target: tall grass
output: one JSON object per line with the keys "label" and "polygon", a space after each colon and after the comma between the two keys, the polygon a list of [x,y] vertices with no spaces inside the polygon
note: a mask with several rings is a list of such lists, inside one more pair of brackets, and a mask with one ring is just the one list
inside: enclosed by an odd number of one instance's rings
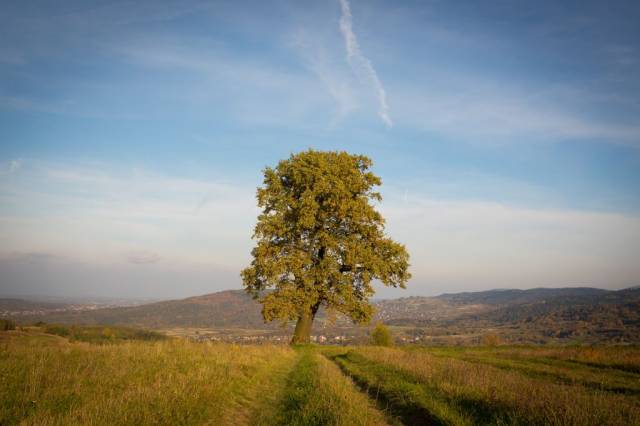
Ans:
{"label": "tall grass", "polygon": [[577,384],[596,389],[614,392],[640,395],[640,375],[625,369],[594,367],[592,363],[576,362],[557,356],[542,356],[543,353],[557,355],[563,353],[559,350],[540,353],[533,350],[522,350],[512,349],[508,351],[486,348],[480,349],[466,348],[462,350],[446,348],[430,348],[425,350],[435,355],[460,359],[466,361],[486,364],[510,371],[517,371],[530,377],[546,379],[552,381],[569,384]]}
{"label": "tall grass", "polygon": [[[241,346],[229,344],[196,343],[180,339],[153,340],[157,336],[134,330],[97,327],[28,328],[0,332],[0,425],[105,424],[326,425],[380,425],[392,423],[464,425],[487,424],[544,425],[640,425],[639,374],[634,373],[638,348],[536,348],[510,347],[453,349],[443,348],[403,348],[363,347],[356,348],[330,347]],[[607,360],[603,354],[613,354]]]}
{"label": "tall grass", "polygon": [[637,398],[588,389],[581,386],[572,386],[532,379],[515,372],[501,370],[488,365],[467,362],[456,359],[437,357],[424,352],[382,348],[360,348],[353,351],[350,358],[346,358],[345,363],[359,364],[364,371],[372,371],[376,368],[387,368],[408,383],[417,383],[423,386],[425,392],[446,403],[451,411],[459,414],[461,420],[456,420],[451,414],[447,423],[465,423],[468,418],[474,423],[498,424],[605,425],[623,425],[640,424],[640,408]]}
{"label": "tall grass", "polygon": [[605,369],[617,369],[631,372],[640,373],[640,347],[636,345],[628,345],[624,346],[614,345],[609,346],[574,346],[552,347],[545,346],[539,347],[501,347],[490,349],[491,353],[502,357],[517,358],[538,359],[545,358],[555,360],[560,360],[593,367]]}
{"label": "tall grass", "polygon": [[247,347],[191,343],[183,340],[156,342],[127,342],[115,345],[93,345],[82,343],[47,345],[48,339],[34,351],[33,339],[28,345],[19,339],[7,340],[0,347],[0,424],[202,424],[222,424],[236,418],[236,411],[249,408],[243,406],[243,402],[254,402],[247,397],[258,384],[269,380],[269,372],[284,363],[291,363],[296,356],[290,348],[273,346]]}

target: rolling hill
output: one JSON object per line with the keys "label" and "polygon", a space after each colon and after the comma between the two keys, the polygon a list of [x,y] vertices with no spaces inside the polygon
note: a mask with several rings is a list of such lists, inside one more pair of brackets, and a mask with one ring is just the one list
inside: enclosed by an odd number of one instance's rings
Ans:
{"label": "rolling hill", "polygon": [[31,311],[11,316],[22,323],[37,320],[55,323],[98,324],[112,324],[137,326],[151,328],[184,327],[227,327],[250,328],[267,328],[262,319],[260,305],[240,290],[229,290],[216,293],[176,300],[172,300],[134,306],[118,307],[90,310],[73,311],[69,310],[45,311],[34,315]]}
{"label": "rolling hill", "polygon": [[[420,329],[419,333],[435,336],[478,335],[491,329],[517,341],[541,341],[547,339],[580,339],[640,342],[640,287],[614,291],[591,288],[538,288],[526,290],[495,290],[442,295],[434,297],[412,297],[375,301],[376,319],[396,327]],[[0,307],[23,305],[24,312],[0,310],[0,314],[11,317],[22,323],[41,321],[72,324],[113,324],[155,328],[187,327],[270,330],[277,328],[279,324],[265,324],[262,319],[260,305],[241,290],[229,290],[206,295],[134,306],[84,310],[63,309],[58,305],[51,309],[36,310],[26,301],[0,299]],[[338,317],[335,322],[329,322],[325,312],[320,312],[316,322],[318,327],[354,328],[346,319]]]}

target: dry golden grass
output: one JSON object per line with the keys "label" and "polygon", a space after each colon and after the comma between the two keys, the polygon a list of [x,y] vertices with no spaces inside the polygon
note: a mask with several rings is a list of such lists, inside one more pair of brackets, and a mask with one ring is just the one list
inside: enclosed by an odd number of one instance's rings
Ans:
{"label": "dry golden grass", "polygon": [[[551,425],[640,425],[640,398],[636,390],[638,348],[528,348],[508,347],[455,349],[435,348],[329,347],[245,346],[191,342],[180,338],[157,341],[96,340],[89,335],[91,343],[75,342],[33,329],[0,332],[0,425],[114,424],[317,425],[381,425],[403,421],[408,424],[431,422],[456,425],[492,424]],[[369,390],[369,396],[356,387],[340,368]],[[598,376],[602,374],[602,387],[593,386]],[[375,401],[389,409],[386,413],[376,408]],[[569,384],[559,381],[564,377],[576,378]],[[80,331],[87,333],[105,331],[92,328]],[[464,356],[473,357],[473,362],[465,361]]]}
{"label": "dry golden grass", "polygon": [[245,405],[255,402],[248,396],[258,386],[269,381],[270,374],[284,364],[291,364],[296,355],[290,348],[273,346],[248,346],[200,344],[181,340],[161,342],[132,342],[110,345],[92,345],[84,343],[64,343],[59,339],[32,335],[25,338],[4,338],[0,347],[0,424],[220,424],[226,419],[242,419],[247,417],[238,414],[247,409]]}

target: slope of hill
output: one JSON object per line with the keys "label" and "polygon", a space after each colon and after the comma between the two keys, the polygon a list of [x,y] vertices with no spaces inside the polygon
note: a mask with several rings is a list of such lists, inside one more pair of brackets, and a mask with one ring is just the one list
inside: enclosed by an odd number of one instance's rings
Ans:
{"label": "slope of hill", "polygon": [[23,315],[43,315],[49,313],[63,311],[71,307],[67,304],[55,303],[35,302],[16,298],[4,298],[0,300],[0,317],[13,317]]}
{"label": "slope of hill", "polygon": [[612,292],[607,290],[584,287],[577,287],[573,288],[537,288],[524,290],[516,289],[493,290],[478,292],[466,292],[454,294],[443,294],[435,298],[458,304],[468,304],[470,303],[492,305],[534,303],[544,301],[548,299],[565,301],[569,303],[582,300],[589,300]]}
{"label": "slope of hill", "polygon": [[[636,288],[614,291],[590,288],[564,288],[558,289],[539,288],[527,290],[495,290],[473,293],[445,294],[435,297],[414,297],[375,301],[376,319],[406,330],[415,328],[414,334],[437,336],[478,336],[489,330],[498,331],[514,341],[541,341],[549,339],[579,339],[583,338],[632,342],[640,342],[640,289]],[[8,315],[23,323],[41,320],[52,323],[111,324],[156,328],[189,327],[270,330],[277,328],[279,324],[265,324],[261,316],[261,306],[241,290],[229,290],[200,296],[135,306],[74,311],[70,310],[56,310],[28,311],[20,315]],[[329,322],[324,312],[320,312],[316,322],[317,328],[334,326],[344,329],[352,327],[346,319],[340,318],[334,323]]]}
{"label": "slope of hill", "polygon": [[49,322],[88,324],[108,324],[129,325],[152,328],[183,327],[228,327],[251,328],[267,328],[261,316],[261,306],[241,290],[229,290],[220,292],[178,300],[173,300],[135,306],[98,309],[91,311],[65,312],[56,312],[39,315],[24,315],[15,318],[21,321],[32,321],[37,318]]}

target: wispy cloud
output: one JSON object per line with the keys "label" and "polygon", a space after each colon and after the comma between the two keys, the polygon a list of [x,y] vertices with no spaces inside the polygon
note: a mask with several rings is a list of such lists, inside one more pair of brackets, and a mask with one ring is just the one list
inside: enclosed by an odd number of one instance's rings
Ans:
{"label": "wispy cloud", "polygon": [[156,253],[148,251],[137,251],[126,254],[126,258],[129,263],[139,265],[154,264],[160,261],[160,256]]}
{"label": "wispy cloud", "polygon": [[0,163],[0,176],[5,176],[12,175],[19,171],[21,169],[22,165],[22,161],[19,159],[14,159],[4,163]]}
{"label": "wispy cloud", "polygon": [[[248,261],[251,245],[250,234],[257,212],[253,186],[162,175],[143,170],[119,171],[95,165],[77,166],[27,163],[10,186],[0,188],[0,292],[15,292],[26,284],[31,291],[42,290],[51,283],[64,289],[75,284],[88,292],[98,292],[101,286],[114,286],[123,294],[143,294],[145,290],[156,293],[156,284],[166,286],[162,294],[195,294],[239,285],[238,271]],[[406,244],[412,257],[414,278],[409,288],[412,294],[497,287],[516,287],[578,285],[618,287],[633,284],[640,272],[634,255],[640,239],[640,217],[636,215],[524,207],[484,201],[446,200],[432,196],[421,190],[387,187],[389,191],[381,207],[390,236]],[[190,283],[176,289],[175,282]],[[381,295],[398,296],[385,290]]]}
{"label": "wispy cloud", "polygon": [[347,88],[341,87],[339,79],[332,74],[323,72],[321,61],[309,65],[331,89],[331,99],[327,98],[324,88],[318,85],[316,80],[306,72],[286,68],[274,63],[267,58],[247,57],[216,43],[210,43],[192,38],[183,39],[170,37],[137,42],[123,48],[114,46],[114,52],[122,56],[133,65],[168,75],[179,73],[184,81],[179,92],[169,92],[164,94],[189,109],[195,106],[204,112],[204,107],[210,113],[226,114],[230,122],[254,125],[287,126],[307,126],[314,121],[318,112],[330,110],[332,101],[337,101],[340,113],[352,110]]}
{"label": "wispy cloud", "polygon": [[432,73],[432,84],[417,88],[413,86],[399,84],[394,87],[401,123],[405,127],[434,132],[450,138],[480,144],[531,143],[547,143],[565,140],[594,140],[636,147],[640,146],[640,127],[635,123],[590,115],[578,109],[577,104],[597,104],[613,109],[628,107],[626,99],[598,98],[586,91],[553,88],[524,91],[514,86],[487,78],[463,78],[442,73]]}
{"label": "wispy cloud", "polygon": [[357,96],[351,84],[352,78],[350,68],[344,62],[342,58],[335,58],[330,49],[325,46],[322,38],[308,30],[300,28],[292,36],[290,45],[300,57],[305,65],[318,79],[326,89],[336,105],[335,115],[332,124],[340,121],[359,108]]}
{"label": "wispy cloud", "polygon": [[348,0],[340,0],[342,14],[340,20],[340,30],[344,39],[349,63],[355,72],[362,75],[365,79],[369,81],[376,93],[379,105],[378,114],[387,127],[390,128],[394,125],[389,114],[389,108],[386,97],[386,92],[371,62],[362,52],[355,34],[353,30],[351,9]]}
{"label": "wispy cloud", "polygon": [[483,201],[435,199],[423,194],[411,194],[406,199],[401,188],[388,193],[382,205],[382,213],[387,219],[387,230],[392,237],[406,244],[411,255],[413,279],[409,291],[434,293],[500,287],[515,288],[584,285],[608,288],[621,288],[636,283],[640,274],[640,268],[632,254],[640,241],[640,216],[567,209],[519,207],[514,205]]}
{"label": "wispy cloud", "polygon": [[[249,248],[249,236],[254,214],[237,214],[254,210],[253,187],[199,179],[177,178],[149,173],[143,170],[115,171],[96,165],[90,167],[63,166],[47,164],[32,164],[15,179],[0,188],[0,251],[54,253],[92,263],[121,263],[124,257],[129,263],[148,263],[154,257],[146,254],[161,252],[163,263],[193,263],[214,262],[239,267]],[[210,247],[210,241],[219,241],[219,251]],[[198,214],[194,214],[194,207],[198,209]],[[202,204],[203,196],[208,201]],[[235,245],[237,250],[228,250]]]}
{"label": "wispy cloud", "polygon": [[[81,165],[42,163],[27,162],[15,178],[0,187],[0,294],[27,292],[40,293],[63,292],[134,295],[155,294],[184,296],[240,286],[238,270],[247,262],[251,246],[251,229],[256,216],[254,187],[208,179],[184,178],[162,175],[139,169],[127,170],[110,168],[97,163]],[[199,214],[193,214],[195,205],[199,206]],[[205,195],[207,202],[198,204]]]}

